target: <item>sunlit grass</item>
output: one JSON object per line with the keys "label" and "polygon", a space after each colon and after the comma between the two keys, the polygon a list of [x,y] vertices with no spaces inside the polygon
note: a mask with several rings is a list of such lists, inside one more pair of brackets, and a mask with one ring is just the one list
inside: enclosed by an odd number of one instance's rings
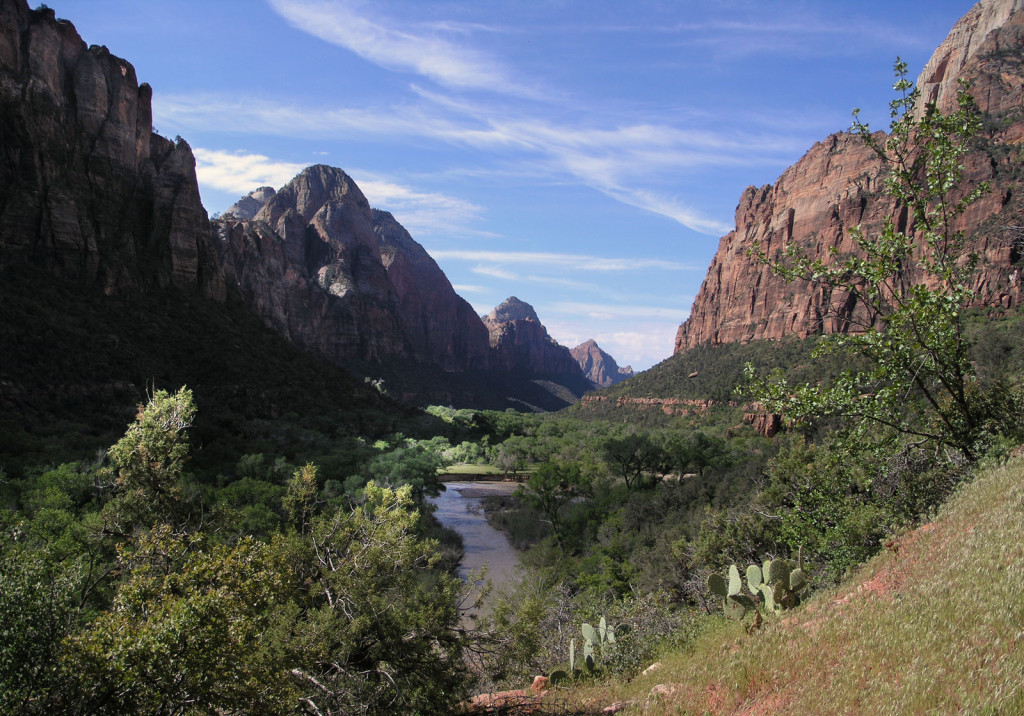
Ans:
{"label": "sunlit grass", "polygon": [[494,466],[486,464],[476,464],[460,463],[445,468],[440,474],[441,479],[451,476],[463,477],[468,476],[503,476],[502,470]]}
{"label": "sunlit grass", "polygon": [[[440,479],[444,480],[449,479],[454,480],[472,478],[492,479],[497,478],[503,478],[504,474],[502,470],[492,465],[481,463],[459,463],[445,468],[439,474]],[[516,478],[524,481],[535,470],[535,466],[531,466],[518,471]]]}
{"label": "sunlit grass", "polygon": [[[961,491],[933,522],[896,540],[895,550],[884,551],[838,589],[816,595],[803,606],[748,636],[739,625],[723,621],[697,640],[687,652],[666,656],[660,670],[627,683],[608,683],[574,692],[577,702],[593,704],[632,701],[635,706],[621,713],[868,714],[1024,713],[1024,464],[1018,462],[986,472]],[[667,683],[671,696],[647,700],[652,687]]]}

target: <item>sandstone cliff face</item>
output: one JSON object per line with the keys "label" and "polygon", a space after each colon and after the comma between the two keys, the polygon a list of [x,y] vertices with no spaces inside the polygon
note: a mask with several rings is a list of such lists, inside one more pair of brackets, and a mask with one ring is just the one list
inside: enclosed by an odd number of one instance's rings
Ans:
{"label": "sandstone cliff face", "polygon": [[[736,229],[723,237],[687,320],[677,332],[675,353],[706,342],[721,343],[848,330],[850,318],[857,318],[858,307],[844,295],[830,295],[801,283],[787,284],[746,253],[756,242],[771,257],[795,241],[812,257],[830,261],[829,248],[837,248],[841,254],[854,251],[848,230],[861,224],[870,235],[889,217],[902,229],[909,229],[906,212],[883,192],[880,162],[858,137],[840,133],[817,144],[773,185],[746,189],[736,210]],[[987,148],[967,157],[965,175],[968,185],[991,180],[994,189],[969,209],[956,226],[972,236],[972,248],[982,256],[982,268],[974,287],[981,303],[1007,308],[1021,302],[1019,255],[1005,226],[1021,224],[1024,207],[1017,146],[1024,134],[1021,115],[1024,80],[1024,0],[995,0],[979,3],[958,23],[917,80],[925,99],[937,101],[942,109],[952,109],[958,77],[968,78],[981,110],[989,112]]]}
{"label": "sandstone cliff face", "polygon": [[569,350],[553,340],[539,320],[533,307],[513,296],[494,309],[483,321],[487,328],[492,352],[492,367],[501,370],[527,372],[546,375],[559,375],[582,376],[582,372]]}
{"label": "sandstone cliff face", "polygon": [[151,88],[138,83],[133,66],[98,46],[87,47],[69,21],[57,20],[50,9],[31,11],[24,0],[0,0],[0,205],[0,248],[9,257],[17,256],[47,268],[60,277],[96,286],[112,294],[156,285],[196,288],[217,299],[224,298],[224,284],[211,243],[208,219],[200,201],[192,151],[182,139],[172,142],[152,132]]}
{"label": "sandstone cliff face", "polygon": [[447,277],[432,258],[388,212],[372,210],[373,230],[379,241],[380,256],[398,302],[399,312],[414,360],[436,364],[449,371],[485,369],[490,365],[488,331],[468,302],[456,294]]}
{"label": "sandstone cliff face", "polygon": [[633,372],[631,366],[619,367],[613,357],[601,349],[595,341],[591,339],[572,349],[571,354],[587,378],[598,387],[607,387],[623,381],[632,376]]}

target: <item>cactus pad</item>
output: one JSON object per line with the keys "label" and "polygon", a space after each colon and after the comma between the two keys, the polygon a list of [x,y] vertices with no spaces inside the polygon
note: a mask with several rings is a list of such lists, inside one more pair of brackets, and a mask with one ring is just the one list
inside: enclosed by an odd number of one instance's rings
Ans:
{"label": "cactus pad", "polygon": [[748,585],[748,588],[752,594],[756,594],[758,591],[763,581],[762,578],[762,570],[756,565],[750,565],[747,569],[746,573]]}
{"label": "cactus pad", "polygon": [[736,565],[732,564],[729,569],[729,573],[728,596],[734,596],[739,594],[742,589],[742,584],[738,569]]}
{"label": "cactus pad", "polygon": [[725,579],[719,573],[711,573],[707,580],[707,586],[712,593],[724,598],[728,595],[728,588]]}

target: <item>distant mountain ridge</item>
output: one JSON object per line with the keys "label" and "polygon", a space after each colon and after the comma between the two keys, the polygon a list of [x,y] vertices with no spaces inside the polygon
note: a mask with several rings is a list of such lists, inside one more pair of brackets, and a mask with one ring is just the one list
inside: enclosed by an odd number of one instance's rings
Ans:
{"label": "distant mountain ridge", "polygon": [[276,190],[272,187],[264,186],[256,189],[241,198],[221,214],[221,218],[232,218],[244,220],[253,219],[262,207],[276,194]]}
{"label": "distant mountain ridge", "polygon": [[509,298],[493,310],[483,321],[489,333],[489,341],[496,367],[509,371],[526,371],[539,374],[571,376],[574,381],[585,390],[589,388],[580,369],[568,349],[560,345],[550,337],[532,306],[513,296]]}
{"label": "distant mountain ridge", "polygon": [[[722,238],[688,318],[677,331],[675,354],[705,343],[718,344],[840,331],[861,307],[844,296],[833,306],[827,297],[798,282],[787,284],[746,252],[756,242],[770,255],[793,243],[801,245],[810,256],[829,263],[835,260],[829,251],[854,252],[848,229],[861,224],[870,234],[889,218],[899,227],[907,227],[908,216],[881,187],[881,165],[872,150],[857,136],[840,132],[813,146],[802,159],[783,173],[774,185],[746,188],[736,209],[736,229]],[[980,110],[987,116],[980,149],[965,159],[965,178],[970,187],[989,181],[993,188],[957,221],[955,228],[967,232],[983,262],[974,287],[980,303],[1007,309],[1021,303],[1021,255],[1019,239],[1008,227],[1024,225],[1024,177],[1017,148],[1024,136],[1024,0],[982,0],[957,23],[916,80],[924,101],[934,101],[943,112],[953,108],[959,78],[969,81]]]}
{"label": "distant mountain ridge", "polygon": [[571,353],[588,379],[598,387],[607,387],[621,382],[634,375],[631,366],[619,367],[615,359],[599,347],[594,340],[590,339],[572,349]]}

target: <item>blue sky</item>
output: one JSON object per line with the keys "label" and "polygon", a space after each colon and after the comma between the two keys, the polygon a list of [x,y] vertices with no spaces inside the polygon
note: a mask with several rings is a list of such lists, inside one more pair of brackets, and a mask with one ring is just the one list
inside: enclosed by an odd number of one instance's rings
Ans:
{"label": "blue sky", "polygon": [[885,128],[894,57],[907,59],[915,76],[953,25],[973,4],[966,0],[861,1],[519,0],[53,0],[47,4],[75,24],[86,43],[101,44],[135,65],[139,79],[154,87],[154,126],[166,136],[182,135],[195,150],[204,205],[211,214],[222,211],[243,194],[263,184],[279,187],[310,163],[340,166],[356,180],[373,206],[389,210],[436,259],[455,287],[482,315],[512,294],[533,305],[554,338],[569,348],[592,337],[621,364],[644,369],[670,356],[677,327],[685,319],[722,234],[730,231],[738,198],[745,186],[768,184],[827,134],[849,128],[851,109],[859,106],[872,126]]}

